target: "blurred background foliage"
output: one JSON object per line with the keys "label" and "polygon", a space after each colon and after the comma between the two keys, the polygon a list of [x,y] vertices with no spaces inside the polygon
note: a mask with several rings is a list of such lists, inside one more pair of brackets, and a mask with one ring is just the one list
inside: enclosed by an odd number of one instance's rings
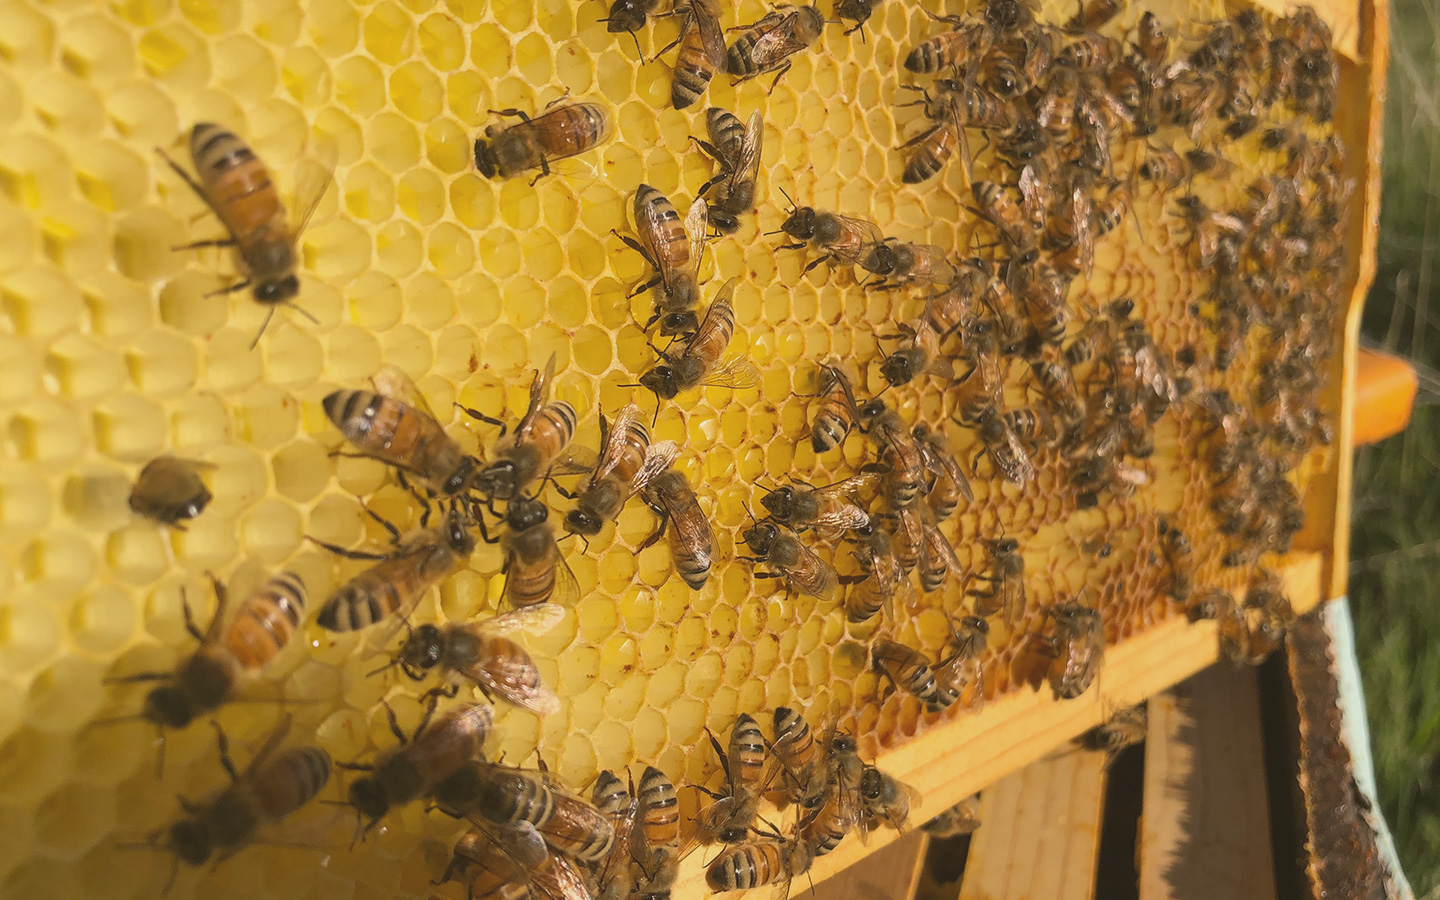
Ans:
{"label": "blurred background foliage", "polygon": [[1420,392],[1411,426],[1404,433],[1356,454],[1350,591],[1367,698],[1380,801],[1417,898],[1440,900],[1440,403],[1440,160],[1440,5],[1433,0],[1394,0],[1392,7],[1392,56],[1386,117],[1378,272],[1363,318],[1363,340],[1411,360],[1420,374]]}

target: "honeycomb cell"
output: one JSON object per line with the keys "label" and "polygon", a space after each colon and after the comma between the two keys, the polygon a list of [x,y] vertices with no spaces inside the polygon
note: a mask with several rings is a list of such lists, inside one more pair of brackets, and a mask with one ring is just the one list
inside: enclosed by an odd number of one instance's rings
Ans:
{"label": "honeycomb cell", "polygon": [[177,87],[189,84],[205,84],[211,75],[210,55],[204,39],[191,28],[179,23],[172,23],[150,30],[141,36],[138,45],[139,62],[152,78]]}
{"label": "honeycomb cell", "polygon": [[[390,221],[375,236],[373,261],[381,270],[399,278],[414,272],[422,262],[424,240],[414,225],[401,221]],[[364,246],[353,242],[346,245],[349,249],[345,258],[357,266],[356,272],[371,260],[364,251]]]}
{"label": "honeycomb cell", "polygon": [[[428,260],[438,274],[443,277],[454,278],[473,270],[475,260],[475,241],[469,232],[449,222],[443,222],[431,229],[426,239]],[[437,184],[433,196],[441,196],[441,186]]]}
{"label": "honeycomb cell", "polygon": [[41,466],[57,468],[75,461],[83,452],[88,442],[83,425],[68,408],[55,403],[37,402],[21,408],[9,421],[6,436],[11,452],[21,461],[35,463]]}
{"label": "honeycomb cell", "polygon": [[296,47],[287,50],[280,67],[280,79],[290,96],[298,103],[307,108],[319,106],[329,100],[334,86],[334,81],[327,59],[311,47]]}
{"label": "honeycomb cell", "polygon": [[401,66],[389,76],[389,95],[391,103],[405,116],[416,122],[428,122],[441,112],[443,101],[443,87],[438,76],[424,64],[419,62],[411,62]]}
{"label": "honeycomb cell", "polygon": [[353,56],[347,58],[334,67],[336,99],[351,112],[362,117],[372,116],[381,109],[385,101],[385,80],[382,72],[376,64],[362,56]]}
{"label": "honeycomb cell", "polygon": [[380,2],[366,16],[363,23],[363,34],[364,46],[371,56],[384,63],[396,65],[410,58],[413,52],[415,38],[412,17],[396,3]]}

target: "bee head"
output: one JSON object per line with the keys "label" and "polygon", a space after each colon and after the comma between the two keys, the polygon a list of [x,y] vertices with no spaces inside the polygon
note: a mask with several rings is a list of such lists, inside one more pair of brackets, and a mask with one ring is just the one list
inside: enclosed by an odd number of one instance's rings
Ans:
{"label": "bee head", "polygon": [[191,819],[185,819],[174,824],[169,828],[168,839],[169,847],[179,860],[188,865],[198,867],[207,861],[211,853],[211,842],[209,832],[201,822]]}
{"label": "bee head", "polygon": [[142,713],[144,718],[166,729],[180,729],[185,727],[194,719],[195,711],[186,693],[173,683],[154,687],[147,695]]}
{"label": "bee head", "polygon": [[498,168],[494,151],[489,141],[482,138],[475,141],[474,148],[476,167],[485,178],[497,178]]}
{"label": "bee head", "polygon": [[458,505],[452,507],[446,516],[444,536],[447,544],[453,551],[462,556],[468,556],[474,551],[476,542]]}
{"label": "bee head", "polygon": [[589,537],[597,535],[601,529],[602,525],[601,521],[591,514],[579,508],[569,510],[564,519],[564,527],[569,532]]}
{"label": "bee head", "polygon": [[767,494],[761,498],[761,503],[769,513],[777,519],[784,521],[789,519],[794,492],[792,487],[786,486]]}
{"label": "bee head", "polygon": [[640,379],[641,386],[651,391],[661,398],[666,400],[673,399],[679,392],[674,370],[669,365],[662,363],[655,366],[643,374]]}
{"label": "bee head", "polygon": [[406,666],[423,670],[432,668],[438,664],[442,650],[441,632],[437,626],[428,623],[418,627],[407,640],[400,653],[400,662]]}
{"label": "bee head", "polygon": [[260,281],[253,290],[253,296],[256,301],[263,304],[273,304],[285,302],[292,299],[299,294],[299,286],[298,279],[293,273],[276,280]]}
{"label": "bee head", "polygon": [[900,386],[908,383],[914,378],[914,369],[908,356],[900,351],[885,358],[880,367],[882,375],[891,386]]}
{"label": "bee head", "polygon": [[800,207],[793,210],[782,225],[782,231],[795,238],[802,240],[808,240],[816,236],[816,211],[810,207]]}
{"label": "bee head", "polygon": [[768,522],[760,522],[745,531],[743,535],[743,540],[753,551],[761,556],[765,556],[779,537],[779,530],[777,526]]}
{"label": "bee head", "polygon": [[520,498],[510,503],[506,513],[507,526],[515,533],[539,526],[548,520],[548,509],[543,502],[535,498]]}
{"label": "bee head", "polygon": [[386,792],[377,780],[371,777],[362,777],[351,784],[347,794],[349,803],[363,817],[373,822],[381,818],[388,812],[390,805]]}
{"label": "bee head", "polygon": [[474,476],[478,461],[475,457],[466,455],[456,470],[443,484],[441,489],[444,494],[451,496],[458,494],[465,488]]}

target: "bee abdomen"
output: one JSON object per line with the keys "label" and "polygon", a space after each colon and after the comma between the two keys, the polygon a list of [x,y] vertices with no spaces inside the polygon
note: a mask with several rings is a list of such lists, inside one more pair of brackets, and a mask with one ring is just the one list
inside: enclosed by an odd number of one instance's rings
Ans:
{"label": "bee abdomen", "polygon": [[297,747],[282,752],[270,761],[258,775],[255,782],[262,811],[269,822],[277,823],[306,804],[323,790],[328,782],[332,766],[331,758],[325,750],[314,747]]}
{"label": "bee abdomen", "polygon": [[302,579],[293,572],[285,571],[274,576],[246,601],[226,632],[224,645],[245,669],[255,669],[266,664],[286,646],[303,619],[307,593]]}
{"label": "bee abdomen", "polygon": [[321,609],[315,621],[326,630],[341,632],[363,629],[383,619],[401,607],[403,600],[400,590],[386,578],[376,576],[370,571],[358,576],[336,590]]}

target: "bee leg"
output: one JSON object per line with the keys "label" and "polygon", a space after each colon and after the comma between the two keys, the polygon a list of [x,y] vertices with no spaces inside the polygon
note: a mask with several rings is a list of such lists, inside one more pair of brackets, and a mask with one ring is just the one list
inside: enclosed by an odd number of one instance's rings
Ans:
{"label": "bee leg", "polygon": [[[181,590],[182,598],[182,610],[186,631],[199,642],[205,643],[205,633],[200,630],[194,621],[193,612],[189,604],[183,586]],[[222,607],[217,599],[216,618],[221,613]],[[220,596],[217,590],[217,597]]]}
{"label": "bee leg", "polygon": [[654,506],[650,506],[651,510],[660,518],[655,531],[645,539],[637,549],[637,551],[642,551],[657,542],[664,533],[669,520],[669,513],[662,507],[658,509]]}
{"label": "bee leg", "polygon": [[791,62],[788,58],[779,69],[766,94],[772,93],[779,81],[788,71],[791,67]]}
{"label": "bee leg", "polygon": [[308,539],[325,549],[335,554],[348,559],[371,561],[382,561],[388,559],[389,555],[349,549],[307,535]]}
{"label": "bee leg", "polygon": [[[827,254],[812,261],[802,270],[802,276],[811,270],[830,260],[831,257]],[[803,247],[805,245],[799,245],[799,247]]]}
{"label": "bee leg", "polygon": [[224,295],[240,291],[250,286],[252,282],[248,279],[244,280],[216,290],[208,292],[202,296],[207,298]]}
{"label": "bee leg", "polygon": [[448,699],[452,699],[458,695],[460,687],[459,683],[450,683],[452,684],[438,686],[427,691],[418,698],[422,702],[428,702],[433,699],[437,699],[441,697]]}
{"label": "bee leg", "polygon": [[[380,524],[388,532],[392,539],[392,543],[399,544],[401,539],[401,533],[398,527],[368,507],[362,504],[362,510],[372,519]],[[428,515],[428,506],[426,512]]]}
{"label": "bee leg", "polygon": [[523,111],[515,108],[507,108],[503,109],[489,109],[488,114],[518,118],[524,123],[531,123],[530,117]]}
{"label": "bee leg", "polygon": [[220,239],[197,241],[186,244],[172,246],[171,251],[181,251],[211,247],[234,247],[237,242],[232,238]]}
{"label": "bee leg", "polygon": [[219,723],[212,720],[211,724],[215,729],[217,737],[217,748],[222,766],[230,776],[233,782],[238,782],[239,778],[237,770],[229,752],[228,740]]}
{"label": "bee leg", "polygon": [[503,420],[489,416],[476,410],[457,403],[456,406],[467,415],[484,423],[500,427],[500,437],[505,437],[508,431],[508,427]]}

